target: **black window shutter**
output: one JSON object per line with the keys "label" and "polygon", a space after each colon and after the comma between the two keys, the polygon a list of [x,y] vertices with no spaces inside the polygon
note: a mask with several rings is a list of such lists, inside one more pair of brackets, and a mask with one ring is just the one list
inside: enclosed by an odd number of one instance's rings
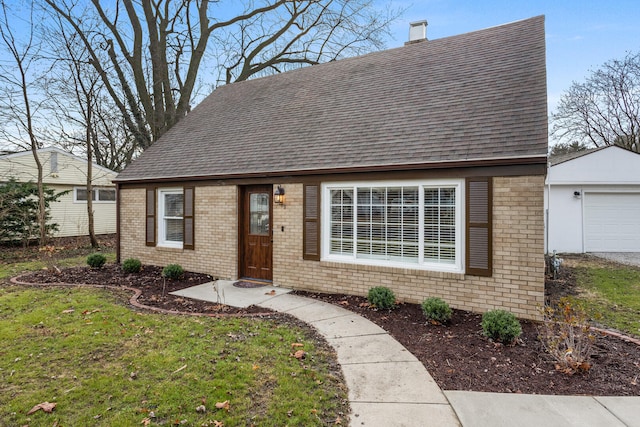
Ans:
{"label": "black window shutter", "polygon": [[194,218],[195,202],[195,187],[191,186],[185,186],[183,192],[183,201],[184,205],[183,214],[183,225],[184,229],[183,238],[183,248],[193,250],[195,247],[194,243],[195,238],[194,234],[195,230]]}
{"label": "black window shutter", "polygon": [[492,177],[474,177],[466,179],[466,274],[470,275],[491,277],[492,273]]}
{"label": "black window shutter", "polygon": [[156,189],[153,187],[146,189],[146,217],[145,224],[146,246],[156,246]]}
{"label": "black window shutter", "polygon": [[320,259],[320,184],[305,184],[303,190],[303,259],[319,261]]}

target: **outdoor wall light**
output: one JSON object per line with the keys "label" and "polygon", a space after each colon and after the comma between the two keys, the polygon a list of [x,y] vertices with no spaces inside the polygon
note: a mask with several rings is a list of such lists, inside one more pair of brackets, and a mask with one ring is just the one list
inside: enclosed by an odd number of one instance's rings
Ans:
{"label": "outdoor wall light", "polygon": [[575,198],[580,198],[581,194],[580,191],[574,191],[574,193],[573,194]]}
{"label": "outdoor wall light", "polygon": [[274,193],[274,201],[275,203],[280,205],[284,205],[285,201],[285,191],[283,187],[279,185],[278,186]]}

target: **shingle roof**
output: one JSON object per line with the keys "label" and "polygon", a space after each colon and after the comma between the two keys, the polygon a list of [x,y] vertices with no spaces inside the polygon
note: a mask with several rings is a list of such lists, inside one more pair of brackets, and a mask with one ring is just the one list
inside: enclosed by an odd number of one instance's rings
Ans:
{"label": "shingle roof", "polygon": [[321,171],[440,167],[450,162],[481,162],[499,159],[543,162],[547,152],[547,110],[544,18],[540,16],[500,26],[456,36],[410,44],[397,48],[304,68],[276,75],[223,86],[217,89],[119,175],[116,181],[131,181],[196,177],[218,178],[263,175],[303,174]]}
{"label": "shingle roof", "polygon": [[610,146],[603,146],[599,147],[589,148],[581,151],[563,154],[564,155],[552,156],[549,157],[549,162],[550,166],[554,166],[574,159],[579,158],[588,154],[602,150]]}
{"label": "shingle roof", "polygon": [[623,147],[616,145],[605,145],[605,146],[590,148],[581,151],[569,153],[553,157],[549,157],[549,165],[554,166],[563,163],[603,150],[608,149],[611,147],[615,147],[619,149],[627,151],[636,155],[640,155],[640,153],[638,153],[625,147]]}

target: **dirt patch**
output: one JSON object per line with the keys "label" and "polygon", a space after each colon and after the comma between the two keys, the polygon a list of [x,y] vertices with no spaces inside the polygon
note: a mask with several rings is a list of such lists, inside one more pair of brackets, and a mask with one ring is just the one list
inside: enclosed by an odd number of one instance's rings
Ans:
{"label": "dirt patch", "polygon": [[[493,392],[568,395],[583,395],[640,396],[640,346],[609,336],[599,336],[592,361],[592,368],[586,373],[567,375],[556,370],[553,361],[538,342],[537,322],[522,321],[523,333],[515,347],[492,343],[481,334],[481,315],[455,309],[450,325],[436,326],[426,322],[420,306],[416,304],[401,304],[394,310],[375,310],[367,306],[365,297],[298,292],[298,294],[327,301],[353,311],[381,326],[420,360],[430,372],[440,387],[446,390],[467,390]],[[160,267],[145,266],[139,274],[125,274],[118,265],[109,265],[98,270],[83,267],[67,269],[58,274],[47,271],[38,272],[22,277],[24,281],[47,283],[87,283],[133,287],[142,291],[139,301],[143,304],[164,309],[193,313],[222,314],[246,314],[268,311],[257,307],[242,309],[169,295],[169,292],[211,281],[212,277],[203,274],[187,273],[179,280],[163,280]],[[547,300],[553,302],[576,291],[575,279],[570,268],[564,268],[558,278],[547,282]]]}

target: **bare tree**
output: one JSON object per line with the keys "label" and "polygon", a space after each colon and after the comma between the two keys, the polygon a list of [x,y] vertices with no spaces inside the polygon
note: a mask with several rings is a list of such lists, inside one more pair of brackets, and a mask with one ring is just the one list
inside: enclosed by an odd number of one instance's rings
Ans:
{"label": "bare tree", "polygon": [[[86,159],[86,182],[88,233],[92,247],[98,247],[95,231],[95,222],[93,206],[94,180],[93,168],[94,152],[102,153],[101,160],[105,158],[100,136],[104,132],[111,136],[114,124],[103,116],[104,111],[101,107],[101,93],[102,85],[100,77],[90,63],[86,48],[75,33],[67,33],[62,21],[58,20],[58,28],[49,29],[47,38],[52,61],[56,64],[52,69],[47,86],[47,96],[53,100],[52,113],[58,120],[58,129],[63,140],[62,145],[69,151],[73,151],[79,146]],[[120,144],[121,148],[127,144]]]}
{"label": "bare tree", "polygon": [[[2,111],[5,121],[14,124],[17,135],[10,135],[7,128],[2,128],[6,138],[11,138],[21,147],[25,136],[27,141],[27,147],[31,150],[37,169],[38,213],[39,235],[40,245],[45,245],[47,238],[47,219],[45,195],[43,180],[43,167],[37,152],[41,145],[36,132],[34,123],[37,109],[34,104],[31,91],[37,78],[33,75],[36,61],[38,60],[38,45],[34,37],[34,25],[33,8],[30,9],[30,16],[26,23],[18,20],[12,15],[5,0],[0,0],[0,37],[2,41],[4,50],[9,54],[10,60],[0,64],[0,80],[3,84],[3,93],[1,97]],[[24,33],[23,23],[27,26],[26,34],[19,37],[15,35],[16,30],[12,27],[11,22],[19,22]]]}
{"label": "bare tree", "polygon": [[95,68],[129,132],[140,149],[145,149],[189,112],[204,63],[210,71],[207,79],[227,83],[299,66],[315,64],[380,48],[393,14],[375,9],[371,0],[265,0],[244,2],[196,0],[118,0],[108,7],[97,0],[93,0],[87,5],[70,0],[43,0],[46,7],[62,18],[79,37],[87,50],[91,64]]}
{"label": "bare tree", "polygon": [[549,153],[549,158],[554,158],[566,155],[573,153],[576,153],[588,150],[589,146],[583,143],[578,142],[574,142],[568,143],[558,143],[552,146]]}
{"label": "bare tree", "polygon": [[556,113],[552,116],[553,126],[553,134],[561,138],[572,142],[585,143],[598,147],[610,145],[618,145],[636,152],[640,151],[640,53],[628,54],[624,59],[609,61],[590,75],[584,83],[573,83],[562,97]]}
{"label": "bare tree", "polygon": [[[95,233],[95,226],[93,204],[93,148],[98,138],[96,134],[94,122],[94,116],[96,92],[96,87],[99,82],[99,77],[94,74],[86,73],[80,60],[68,62],[70,79],[69,83],[73,85],[73,89],[76,96],[77,105],[83,122],[84,131],[84,147],[86,151],[87,168],[86,173],[87,212],[88,224],[88,230],[91,246],[97,249],[98,243]],[[75,57],[70,43],[65,44],[69,52],[71,58]]]}

